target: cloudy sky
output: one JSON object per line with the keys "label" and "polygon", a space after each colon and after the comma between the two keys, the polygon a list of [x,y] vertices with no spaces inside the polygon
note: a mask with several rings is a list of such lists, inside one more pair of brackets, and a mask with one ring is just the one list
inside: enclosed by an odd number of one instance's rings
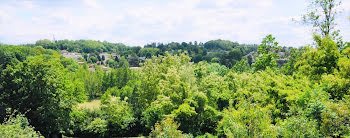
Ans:
{"label": "cloudy sky", "polygon": [[[299,46],[311,43],[311,29],[297,23],[291,19],[300,17],[304,12],[308,4],[308,0],[49,0],[38,0],[34,1],[24,0],[0,0],[0,43],[14,44],[33,43],[39,39],[53,39],[53,35],[57,39],[69,39],[76,40],[83,39],[104,40],[112,42],[120,42],[129,45],[142,45],[153,42],[182,42],[197,41],[204,42],[215,39],[224,39],[243,43],[256,44],[260,43],[262,38],[268,34],[273,34],[282,45],[293,46]],[[350,42],[350,21],[345,18],[350,15],[350,0],[343,0],[342,13],[337,20],[344,39]]]}

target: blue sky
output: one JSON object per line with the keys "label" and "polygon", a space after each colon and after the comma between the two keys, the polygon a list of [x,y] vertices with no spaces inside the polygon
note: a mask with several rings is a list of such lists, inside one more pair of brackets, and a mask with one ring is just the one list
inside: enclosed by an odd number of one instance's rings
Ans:
{"label": "blue sky", "polygon": [[[273,34],[281,45],[294,46],[300,46],[312,43],[312,33],[311,28],[292,21],[293,18],[298,19],[304,12],[308,4],[308,0],[49,0],[51,1],[43,0],[32,1],[26,0],[0,0],[0,43],[14,44],[33,43],[37,40],[42,39],[53,39],[53,35],[57,39],[68,39],[77,40],[81,39],[104,40],[112,42],[120,42],[132,46],[137,45],[142,46],[145,44],[153,42],[182,42],[197,41],[204,42],[215,39],[224,39],[243,43],[256,44],[260,43],[262,38],[268,34]],[[350,42],[350,21],[345,18],[350,15],[350,0],[343,0],[342,13],[337,19],[339,28],[344,39]]]}

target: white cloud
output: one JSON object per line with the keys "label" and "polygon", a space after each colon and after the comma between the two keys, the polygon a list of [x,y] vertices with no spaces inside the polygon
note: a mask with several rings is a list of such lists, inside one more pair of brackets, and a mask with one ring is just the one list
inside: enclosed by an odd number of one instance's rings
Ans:
{"label": "white cloud", "polygon": [[[33,42],[39,39],[49,38],[50,40],[54,34],[57,39],[86,39],[105,40],[115,42],[122,42],[131,45],[141,45],[152,42],[191,41],[200,41],[204,42],[213,39],[226,39],[243,43],[259,43],[264,36],[271,33],[279,39],[281,44],[297,46],[311,43],[311,34],[306,27],[293,23],[291,18],[299,16],[300,12],[296,7],[304,6],[303,2],[267,0],[177,0],[169,2],[157,0],[143,1],[132,0],[128,1],[112,1],[82,0],[59,6],[51,5],[45,5],[39,2],[27,4],[21,1],[16,1],[15,4],[5,3],[0,4],[0,41],[11,43],[22,43]],[[295,5],[287,5],[283,2],[293,3]],[[349,37],[349,31],[344,32]],[[1,7],[7,7],[6,11]]]}
{"label": "white cloud", "polygon": [[95,8],[101,8],[102,6],[96,1],[98,0],[83,0],[84,4],[85,4],[90,7]]}

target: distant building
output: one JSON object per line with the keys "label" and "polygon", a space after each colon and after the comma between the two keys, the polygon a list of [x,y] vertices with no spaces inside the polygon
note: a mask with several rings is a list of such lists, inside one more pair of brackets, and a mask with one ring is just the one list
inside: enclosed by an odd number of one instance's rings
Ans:
{"label": "distant building", "polygon": [[287,58],[280,58],[282,59],[277,59],[276,62],[281,66],[282,66],[288,62],[290,60]]}
{"label": "distant building", "polygon": [[67,54],[69,52],[66,50],[61,50],[61,54]]}
{"label": "distant building", "polygon": [[143,68],[141,67],[129,67],[129,69],[134,70],[139,70]]}
{"label": "distant building", "polygon": [[146,57],[139,57],[139,61],[140,61],[144,62],[146,59]]}
{"label": "distant building", "polygon": [[278,55],[280,57],[285,57],[286,53],[284,52],[279,52]]}
{"label": "distant building", "polygon": [[63,49],[61,52],[63,57],[68,58],[72,58],[76,60],[80,59],[78,58],[83,58],[81,54],[79,53],[73,53],[65,52]]}
{"label": "distant building", "polygon": [[102,58],[103,56],[105,59],[103,61],[105,64],[106,62],[110,57],[111,54],[105,53],[101,53],[98,55]]}
{"label": "distant building", "polygon": [[109,68],[105,66],[101,66],[102,71],[103,70],[107,70]]}
{"label": "distant building", "polygon": [[120,55],[115,53],[111,53],[112,58],[113,57],[116,57],[120,58]]}

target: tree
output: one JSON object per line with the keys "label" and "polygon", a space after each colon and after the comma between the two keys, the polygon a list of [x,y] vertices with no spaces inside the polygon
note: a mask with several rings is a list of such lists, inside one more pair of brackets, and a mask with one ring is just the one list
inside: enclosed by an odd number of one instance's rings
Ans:
{"label": "tree", "polygon": [[40,40],[36,41],[35,45],[37,46],[41,46],[48,49],[56,49],[58,48],[53,46],[51,41],[47,39],[42,39],[44,40]]}
{"label": "tree", "polygon": [[342,51],[342,55],[339,60],[338,62],[339,72],[340,70],[340,75],[344,77],[345,78],[350,78],[350,43],[349,43],[347,48],[346,48]]}
{"label": "tree", "polygon": [[89,63],[96,63],[98,60],[96,57],[92,56],[90,56],[89,61]]}
{"label": "tree", "polygon": [[326,73],[329,74],[333,73],[334,71],[338,69],[337,64],[339,59],[341,55],[338,49],[337,45],[329,36],[322,38],[319,36],[314,36],[314,38],[317,44],[317,49],[309,48],[307,51],[303,53],[301,59],[296,63],[295,67],[302,73],[309,76],[314,79],[319,79],[321,75]]}
{"label": "tree", "polygon": [[196,119],[197,114],[194,107],[191,107],[189,104],[185,103],[181,105],[180,104],[179,108],[173,111],[172,114],[174,117],[174,119],[175,121],[180,123],[179,129],[186,133],[194,133],[197,131],[198,127],[195,125]]}
{"label": "tree", "polygon": [[278,42],[275,41],[275,36],[274,38],[271,34],[269,35],[268,35],[263,39],[262,44],[258,46],[258,54],[257,60],[253,65],[255,71],[264,70],[268,67],[273,68],[277,66],[277,64],[276,60],[278,57],[275,51],[280,49],[280,46],[278,46]]}
{"label": "tree", "polygon": [[108,132],[110,137],[117,136],[132,136],[132,134],[128,133],[133,124],[135,120],[134,116],[133,118],[133,113],[126,99],[122,100],[118,97],[111,96],[107,94],[106,96],[105,94],[105,99],[101,101],[102,107],[101,106],[102,111],[107,118],[106,120],[107,122]]}
{"label": "tree", "polygon": [[107,132],[108,128],[107,130],[107,121],[97,117],[98,118],[94,118],[94,120],[90,123],[89,124],[86,129],[92,134],[94,135],[92,136],[99,137],[104,137],[106,132]]}
{"label": "tree", "polygon": [[156,55],[159,51],[159,49],[157,48],[142,48],[139,52],[139,56],[142,57],[151,58],[151,57]]}
{"label": "tree", "polygon": [[248,63],[246,58],[243,59],[234,65],[232,68],[233,71],[242,73],[243,72],[249,71],[250,67],[249,63]]}
{"label": "tree", "polygon": [[102,61],[106,60],[105,59],[105,56],[103,54],[102,56]]}
{"label": "tree", "polygon": [[302,53],[302,50],[293,48],[291,51],[291,54],[289,58],[288,57],[288,61],[287,63],[283,65],[282,69],[281,69],[283,73],[287,75],[291,75],[295,72],[297,71],[295,67],[295,65],[298,61]]}
{"label": "tree", "polygon": [[84,76],[82,76],[84,81],[85,87],[85,89],[89,95],[89,98],[92,99],[96,97],[98,93],[100,93],[102,92],[103,72],[100,68],[96,68],[96,70],[95,72],[87,70],[88,69],[81,69],[82,73],[84,73]]}
{"label": "tree", "polygon": [[318,137],[320,136],[319,132],[317,128],[317,122],[314,120],[309,120],[308,118],[301,116],[294,116],[283,120],[284,121],[279,124],[278,123],[277,128],[278,134],[282,137]]}
{"label": "tree", "polygon": [[217,73],[217,75],[223,76],[228,72],[228,68],[226,66],[218,64],[219,63],[210,63],[206,65],[207,69],[207,74],[216,73]]}
{"label": "tree", "polygon": [[71,98],[66,90],[63,82],[64,78],[63,66],[54,58],[39,56],[25,60],[27,61],[22,62],[15,66],[8,66],[0,75],[0,103],[6,107],[18,110],[20,113],[24,113],[29,120],[30,124],[34,126],[38,130],[45,136],[50,136],[57,135],[67,127],[68,125],[69,114],[73,103],[69,99]]}
{"label": "tree", "polygon": [[28,120],[22,115],[20,114],[15,117],[14,116],[10,116],[4,123],[0,124],[0,136],[11,137],[33,137],[39,138],[37,137],[44,138],[40,133],[34,130],[34,127],[30,126]]}
{"label": "tree", "polygon": [[159,138],[166,137],[187,137],[181,132],[183,131],[177,130],[179,126],[172,118],[168,117],[164,119],[161,122],[156,124],[152,130],[151,134],[150,132],[150,137],[155,137]]}
{"label": "tree", "polygon": [[147,128],[150,128],[154,126],[156,122],[162,121],[163,117],[166,115],[170,114],[173,109],[174,109],[174,105],[171,101],[170,98],[162,95],[158,96],[157,100],[151,103],[150,107],[148,107],[143,113],[142,112],[143,116],[142,120]]}
{"label": "tree", "polygon": [[216,109],[221,110],[227,107],[229,102],[228,100],[231,96],[229,93],[229,89],[228,84],[225,80],[225,76],[224,78],[213,73],[203,78],[199,86],[199,91],[203,92],[207,96],[208,100],[208,104]]}
{"label": "tree", "polygon": [[321,114],[322,118],[322,121],[320,129],[324,137],[348,137],[350,132],[350,126],[349,128],[350,121],[350,117],[349,102],[338,102],[340,103],[335,103],[329,104],[326,110]]}
{"label": "tree", "polygon": [[248,107],[241,108],[237,110],[230,108],[226,110],[224,110],[223,117],[218,126],[218,136],[221,137],[276,137],[276,131],[272,124],[271,123],[271,119],[269,115],[269,113],[265,108],[255,107],[251,107],[251,105],[246,106]]}
{"label": "tree", "polygon": [[131,65],[129,66],[135,67],[139,66],[139,57],[134,53],[132,54],[128,57],[128,63]]}
{"label": "tree", "polygon": [[238,43],[229,41],[227,40],[223,40],[217,39],[219,40],[212,40],[205,43],[204,46],[206,49],[215,50],[229,50],[239,45]]}
{"label": "tree", "polygon": [[307,13],[303,15],[302,22],[306,24],[312,25],[322,36],[323,37],[331,35],[333,33],[337,33],[336,31],[332,32],[336,25],[335,18],[339,11],[337,8],[341,4],[340,0],[312,0],[312,1],[309,6]]}

